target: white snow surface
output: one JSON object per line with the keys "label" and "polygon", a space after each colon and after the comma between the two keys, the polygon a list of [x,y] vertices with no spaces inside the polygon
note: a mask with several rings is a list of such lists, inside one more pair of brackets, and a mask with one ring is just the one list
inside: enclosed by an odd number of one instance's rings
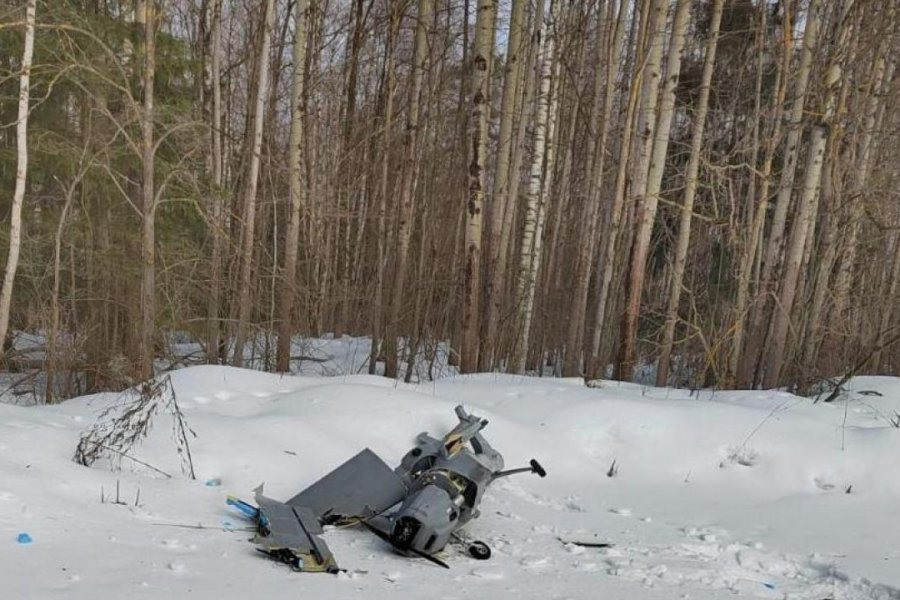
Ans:
{"label": "white snow surface", "polygon": [[[0,404],[0,599],[190,598],[409,598],[460,599],[477,597],[663,599],[675,598],[900,599],[900,431],[890,423],[900,409],[900,378],[857,377],[843,400],[829,405],[778,392],[692,392],[607,382],[590,389],[579,380],[486,375],[456,376],[411,386],[364,375],[329,377],[282,376],[224,367],[191,367],[171,374],[178,401],[197,437],[190,440],[197,481],[182,476],[167,414],[157,415],[153,432],[131,455],[172,475],[171,479],[128,459],[86,468],[71,461],[78,437],[118,395],[102,393],[52,406],[28,407]],[[297,574],[259,554],[248,541],[247,522],[224,503],[228,493],[252,500],[252,489],[265,481],[267,496],[286,499],[368,445],[393,467],[421,430],[441,435],[456,423],[453,408],[458,402],[491,422],[483,433],[514,468],[536,457],[549,473],[544,479],[528,474],[500,480],[487,490],[481,517],[467,526],[468,534],[492,546],[492,559],[478,562],[454,547],[443,552],[451,570],[394,554],[381,540],[358,528],[332,529],[324,534],[344,574]],[[562,541],[611,541],[611,548],[587,548]],[[25,532],[32,543],[16,541]]]}

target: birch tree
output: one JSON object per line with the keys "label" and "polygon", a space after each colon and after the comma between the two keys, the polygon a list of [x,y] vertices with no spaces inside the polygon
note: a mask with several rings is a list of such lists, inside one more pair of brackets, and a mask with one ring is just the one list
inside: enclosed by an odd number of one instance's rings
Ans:
{"label": "birch tree", "polygon": [[[849,190],[852,201],[849,212],[850,225],[846,244],[848,248],[856,246],[855,233],[858,225],[859,211],[866,189],[871,153],[872,135],[879,117],[883,93],[882,84],[892,76],[887,72],[887,62],[884,54],[885,46],[883,42],[876,46],[870,76],[866,78],[866,93],[868,97],[863,114],[863,121],[847,144],[839,144],[842,127],[829,127],[828,153],[826,157],[826,171],[823,177],[823,200],[830,200],[824,208],[824,232],[822,236],[822,250],[812,283],[811,307],[806,314],[805,334],[802,344],[802,370],[811,369],[817,357],[825,328],[822,322],[826,305],[831,295],[836,299],[841,297],[840,279],[844,269],[835,269],[838,260],[844,229],[838,222],[844,212],[836,201],[844,189],[834,190],[834,184],[841,185],[839,170],[840,164],[855,151],[856,157],[849,183]],[[849,74],[843,78],[838,100],[837,113],[842,115],[847,109],[846,104],[853,75]],[[856,55],[861,41],[859,35],[852,35],[843,63],[851,66],[857,59]],[[860,30],[865,11],[859,9],[853,27],[856,32]],[[889,10],[888,21],[892,23],[893,10]],[[835,303],[836,315],[840,307]]]}
{"label": "birch tree", "polygon": [[297,282],[297,261],[299,249],[301,219],[306,197],[303,154],[305,142],[304,137],[305,70],[307,45],[307,33],[310,0],[297,0],[294,6],[294,32],[291,101],[291,122],[289,156],[290,202],[290,213],[286,239],[283,279],[281,292],[279,326],[276,369],[281,372],[290,372],[291,342],[293,334],[294,311],[295,299],[298,295]]}
{"label": "birch tree", "polygon": [[[634,184],[637,197],[634,201],[638,217],[637,226],[627,282],[626,302],[622,325],[618,367],[619,378],[630,379],[637,357],[638,322],[651,234],[655,220],[674,107],[674,94],[679,75],[686,33],[690,3],[685,0],[679,0],[676,4],[670,44],[667,57],[665,83],[660,95],[657,122],[655,127],[648,136],[652,142],[652,150],[648,153],[649,141],[645,140]],[[657,68],[656,54],[661,54],[662,46],[661,34],[654,32],[655,40],[647,68]],[[659,80],[659,75],[650,70],[651,80]],[[664,23],[664,7],[656,9],[661,16]],[[655,107],[655,99],[648,103]],[[660,27],[664,34],[666,28]]]}
{"label": "birch tree", "polygon": [[[590,120],[593,127],[600,130],[589,135],[586,150],[589,163],[585,179],[585,190],[584,195],[587,208],[579,230],[575,280],[574,307],[568,326],[563,376],[573,377],[583,371],[581,360],[591,273],[593,269],[598,239],[601,200],[610,133],[612,129],[612,113],[620,62],[619,58],[624,38],[624,25],[627,7],[623,1],[617,12],[614,0],[610,0],[602,4],[598,17],[598,26],[605,29],[605,43],[598,43],[599,56],[597,64],[605,67],[604,72],[598,68],[595,78],[594,100]],[[588,371],[589,365],[584,362],[584,372]]]}
{"label": "birch tree", "polygon": [[471,60],[472,77],[471,81],[470,152],[467,183],[465,240],[461,332],[460,371],[473,372],[478,366],[478,341],[481,289],[482,233],[488,124],[490,108],[488,102],[490,91],[489,69],[493,57],[494,25],[497,8],[495,0],[478,0],[476,16],[476,30],[473,54]]}
{"label": "birch tree", "polygon": [[[756,207],[749,225],[749,230],[738,267],[738,287],[734,309],[734,328],[731,353],[729,359],[729,376],[737,386],[747,386],[752,379],[751,366],[744,356],[748,317],[747,310],[751,289],[751,276],[761,243],[769,204],[769,191],[772,181],[773,163],[781,140],[783,108],[787,91],[787,77],[793,49],[789,18],[782,25],[784,42],[781,49],[781,59],[777,62],[770,122],[762,167],[758,176],[760,183],[756,200]],[[761,51],[757,72],[756,104],[761,107],[763,57]],[[762,42],[766,33],[767,11],[763,11],[761,17],[759,49],[763,47]]]}
{"label": "birch tree", "polygon": [[717,49],[719,31],[725,0],[714,0],[713,2],[699,98],[693,118],[693,128],[691,140],[690,156],[685,175],[686,185],[681,208],[678,235],[676,242],[663,337],[657,369],[656,386],[663,386],[667,384],[675,330],[690,240],[694,202],[699,184],[699,169],[702,158],[703,139]]}
{"label": "birch tree", "polygon": [[[382,126],[382,154],[380,164],[377,222],[376,256],[373,310],[373,338],[369,361],[369,373],[374,375],[384,336],[384,326],[385,320],[384,301],[387,255],[387,205],[390,192],[390,156],[394,110],[395,71],[396,67],[395,50],[400,24],[400,3],[391,3],[389,13],[389,22],[386,34],[382,83],[382,97],[380,109],[381,114],[378,120]],[[394,344],[390,344],[389,348],[394,348]]]}
{"label": "birch tree", "polygon": [[257,82],[254,101],[255,109],[250,138],[248,167],[243,200],[241,235],[239,287],[238,298],[238,318],[236,326],[232,364],[237,367],[243,366],[248,323],[252,312],[251,297],[253,262],[253,253],[255,238],[256,195],[260,165],[260,159],[265,111],[265,102],[269,79],[269,62],[272,31],[275,17],[274,0],[266,0],[261,30],[261,40],[257,62]]}
{"label": "birch tree", "polygon": [[803,127],[803,112],[814,54],[818,44],[821,0],[810,0],[803,37],[803,46],[799,68],[796,76],[790,113],[788,119],[788,130],[784,152],[784,161],[760,279],[759,300],[754,307],[751,319],[751,338],[743,356],[746,363],[756,363],[767,328],[764,317],[768,303],[767,298],[781,250],[788,211],[791,201]]}
{"label": "birch tree", "polygon": [[491,215],[490,246],[491,255],[487,274],[486,301],[488,305],[486,325],[486,334],[483,339],[480,355],[480,370],[487,371],[493,367],[498,344],[498,332],[503,302],[506,273],[506,261],[500,257],[505,251],[501,239],[504,234],[507,211],[513,210],[509,206],[512,189],[516,189],[516,173],[511,172],[510,164],[516,140],[514,127],[522,75],[527,61],[522,59],[525,24],[525,0],[512,0],[501,103],[497,158],[495,172]]}
{"label": "birch tree", "polygon": [[[875,78],[870,92],[864,130],[859,146],[857,166],[854,170],[851,192],[852,203],[850,211],[850,221],[847,225],[846,248],[835,277],[834,304],[834,313],[838,319],[844,316],[850,291],[854,266],[856,262],[860,227],[864,211],[864,196],[869,177],[872,157],[871,150],[874,134],[883,127],[884,111],[884,99],[889,93],[896,66],[896,60],[887,61],[884,56],[878,56],[873,71]],[[892,5],[888,10],[886,22],[892,24],[888,32],[895,31],[896,8]],[[885,38],[890,39],[890,34]]]}
{"label": "birch tree", "polygon": [[30,79],[34,47],[36,0],[26,0],[25,39],[19,82],[18,114],[16,124],[17,160],[15,184],[10,217],[9,248],[0,299],[0,357],[5,354],[13,287],[19,260],[22,228],[22,214],[28,167],[28,150],[27,137],[30,95]]}
{"label": "birch tree", "polygon": [[[631,80],[624,116],[622,120],[624,129],[619,147],[616,177],[605,242],[603,246],[602,261],[598,266],[597,282],[595,286],[596,303],[594,311],[594,325],[591,344],[591,357],[588,372],[589,377],[600,377],[604,367],[601,355],[601,345],[605,327],[605,321],[615,269],[617,249],[626,206],[626,185],[628,181],[628,169],[631,165],[632,143],[637,115],[645,109],[641,101],[649,99],[650,94],[642,94],[645,84],[647,65],[643,64],[635,73]],[[649,2],[646,2],[641,30],[648,28]],[[631,27],[632,37],[636,26],[633,20]],[[642,150],[646,144],[641,144]]]}
{"label": "birch tree", "polygon": [[415,53],[411,84],[409,88],[408,105],[403,143],[404,153],[397,214],[397,257],[393,282],[393,290],[390,306],[389,327],[386,341],[385,374],[389,377],[397,377],[397,360],[396,341],[407,276],[407,264],[408,260],[418,166],[420,103],[423,81],[429,55],[429,41],[428,30],[431,24],[433,7],[432,0],[419,0],[416,20]]}
{"label": "birch tree", "polygon": [[555,1],[551,0],[550,7],[551,21],[544,39],[540,40],[538,52],[540,69],[539,88],[534,133],[534,147],[530,171],[528,191],[517,288],[517,339],[512,360],[514,372],[525,373],[533,313],[535,288],[542,252],[543,224],[546,211],[545,203],[552,183],[553,165],[553,142],[555,131],[556,97],[551,94],[555,65],[553,29],[555,25],[553,18]]}
{"label": "birch tree", "polygon": [[[855,0],[841,0],[837,8],[833,55],[824,75],[824,100],[820,108],[821,122],[814,125],[811,133],[802,192],[799,201],[799,210],[793,227],[790,244],[786,257],[785,271],[778,296],[778,304],[773,317],[771,342],[769,346],[763,385],[769,389],[778,383],[783,365],[788,332],[792,320],[794,304],[805,250],[809,236],[813,235],[821,186],[822,170],[829,129],[835,127],[836,95],[843,76],[844,47],[849,31],[848,14]],[[817,18],[810,14],[809,19]]]}

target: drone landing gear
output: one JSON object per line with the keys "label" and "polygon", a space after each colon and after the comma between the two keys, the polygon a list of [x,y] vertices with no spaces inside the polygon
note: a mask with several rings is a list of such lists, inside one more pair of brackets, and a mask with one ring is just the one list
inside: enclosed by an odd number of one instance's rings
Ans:
{"label": "drone landing gear", "polygon": [[491,556],[491,550],[488,545],[481,541],[473,541],[468,545],[467,550],[468,554],[473,558],[477,560],[488,560]]}
{"label": "drone landing gear", "polygon": [[455,532],[451,535],[461,552],[462,550],[471,557],[477,560],[488,560],[492,555],[491,549],[484,541],[470,539],[458,532]]}

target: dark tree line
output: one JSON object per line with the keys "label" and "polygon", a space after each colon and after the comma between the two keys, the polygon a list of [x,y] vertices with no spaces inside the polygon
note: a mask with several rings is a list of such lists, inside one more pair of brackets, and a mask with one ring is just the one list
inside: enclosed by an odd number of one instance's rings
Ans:
{"label": "dark tree line", "polygon": [[[7,274],[0,300],[5,368],[47,372],[46,399],[126,385],[169,363],[191,359],[287,371],[292,363],[290,337],[347,334],[373,337],[369,371],[410,378],[409,357],[444,350],[463,372],[496,370],[629,379],[654,370],[658,384],[809,388],[820,378],[854,372],[900,373],[900,201],[894,188],[900,166],[894,158],[899,123],[897,0],[37,0],[0,2],[0,159],[0,254]],[[41,340],[41,353],[17,351],[13,338],[26,332]],[[182,357],[179,342],[200,344],[198,356]]]}

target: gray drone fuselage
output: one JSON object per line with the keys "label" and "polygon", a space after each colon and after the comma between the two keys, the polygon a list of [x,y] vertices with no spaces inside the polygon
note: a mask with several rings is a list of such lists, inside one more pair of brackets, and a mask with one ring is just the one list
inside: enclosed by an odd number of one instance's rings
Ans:
{"label": "gray drone fuselage", "polygon": [[480,432],[488,422],[466,413],[460,405],[455,410],[461,422],[442,439],[437,439],[424,432],[417,437],[417,445],[407,452],[395,472],[405,483],[409,492],[391,518],[391,541],[395,548],[402,550],[410,548],[430,554],[439,551],[448,543],[453,532],[478,515],[478,507],[486,488],[504,465],[503,457],[484,439]]}

